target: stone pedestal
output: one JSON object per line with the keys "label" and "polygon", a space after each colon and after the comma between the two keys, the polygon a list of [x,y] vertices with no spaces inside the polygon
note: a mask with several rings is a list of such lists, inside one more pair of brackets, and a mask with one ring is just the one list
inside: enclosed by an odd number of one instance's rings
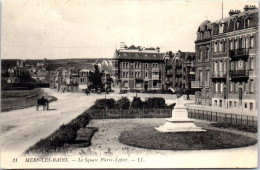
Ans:
{"label": "stone pedestal", "polygon": [[180,132],[203,132],[207,131],[201,128],[202,127],[197,127],[194,123],[194,119],[192,119],[188,118],[188,111],[186,107],[184,105],[183,97],[177,99],[176,104],[173,111],[172,112],[172,117],[167,119],[166,118],[167,122],[164,125],[157,127],[154,128],[160,132],[171,132],[175,133]]}

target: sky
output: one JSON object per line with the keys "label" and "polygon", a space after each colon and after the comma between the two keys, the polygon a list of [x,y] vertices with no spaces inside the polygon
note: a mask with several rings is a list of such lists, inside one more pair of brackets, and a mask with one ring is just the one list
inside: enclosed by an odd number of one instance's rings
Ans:
{"label": "sky", "polygon": [[[162,52],[170,51],[177,52],[178,50],[185,51],[194,52],[195,48],[196,32],[200,24],[206,19],[213,22],[222,18],[222,1],[192,0],[148,0],[69,0],[3,0],[2,4],[1,33],[1,59],[41,59],[92,58],[112,58],[116,48],[119,48],[120,42],[124,42],[129,46],[132,44],[145,47],[160,47]],[[238,9],[242,11],[245,5],[256,5],[258,8],[258,1],[244,1],[240,0],[230,1],[225,0],[223,3],[223,14],[226,18],[230,9]]]}

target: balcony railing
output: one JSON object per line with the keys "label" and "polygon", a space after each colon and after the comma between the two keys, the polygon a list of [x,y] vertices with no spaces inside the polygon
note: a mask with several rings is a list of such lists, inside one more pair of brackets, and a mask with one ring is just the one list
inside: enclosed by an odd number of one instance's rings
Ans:
{"label": "balcony railing", "polygon": [[249,70],[232,70],[228,73],[230,73],[230,77],[233,78],[244,78],[249,77]]}
{"label": "balcony railing", "polygon": [[155,80],[159,80],[160,78],[160,76],[158,75],[152,75],[152,79]]}
{"label": "balcony railing", "polygon": [[212,74],[212,78],[226,78],[227,77],[227,73],[223,71],[219,71],[217,72],[213,72]]}
{"label": "balcony railing", "polygon": [[191,81],[191,88],[202,88],[203,86],[203,82],[199,81]]}
{"label": "balcony railing", "polygon": [[166,67],[167,71],[168,69],[172,69],[172,65],[167,65]]}
{"label": "balcony railing", "polygon": [[243,58],[247,58],[249,55],[249,49],[247,48],[241,48],[239,49],[229,50],[229,54],[231,58],[232,59]]}
{"label": "balcony railing", "polygon": [[159,72],[161,70],[158,68],[152,68],[152,72]]}
{"label": "balcony railing", "polygon": [[182,67],[182,63],[176,63],[175,66],[177,68],[181,68]]}

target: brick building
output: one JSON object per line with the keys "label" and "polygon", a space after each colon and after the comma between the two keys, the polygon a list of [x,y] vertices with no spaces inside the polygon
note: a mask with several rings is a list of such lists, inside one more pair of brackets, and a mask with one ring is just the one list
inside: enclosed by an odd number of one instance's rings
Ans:
{"label": "brick building", "polygon": [[[197,86],[200,91],[196,92],[196,104],[211,105],[217,107],[234,108],[253,111],[258,109],[257,98],[257,86],[258,58],[257,60],[258,52],[258,10],[253,6],[245,6],[243,13],[238,10],[231,10],[229,13],[230,16],[211,23],[208,21],[203,23],[199,28],[197,41],[195,41],[196,49],[196,76]],[[202,61],[201,65],[205,66],[203,71],[199,65],[201,59]],[[209,81],[209,88],[205,87],[205,83]],[[204,38],[205,32],[208,36]]]}
{"label": "brick building", "polygon": [[166,88],[167,90],[170,86],[176,90],[182,90],[187,93],[192,94],[194,93],[194,91],[191,87],[191,82],[195,80],[195,71],[193,65],[195,58],[195,53],[193,52],[183,52],[179,50],[178,52],[174,54],[170,51],[166,53],[164,57],[165,63],[165,80]]}
{"label": "brick building", "polygon": [[114,58],[112,61],[113,68],[114,86],[115,91],[147,91],[153,90],[157,91],[163,89],[163,85],[165,72],[163,56],[165,54],[160,52],[160,48],[146,48],[131,46],[131,47],[123,49],[116,50]]}

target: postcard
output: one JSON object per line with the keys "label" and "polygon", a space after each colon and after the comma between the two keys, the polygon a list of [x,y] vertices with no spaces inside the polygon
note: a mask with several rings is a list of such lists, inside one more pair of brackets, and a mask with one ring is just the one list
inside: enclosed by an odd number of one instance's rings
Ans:
{"label": "postcard", "polygon": [[81,0],[3,0],[1,4],[1,120],[1,169],[40,169],[83,168],[87,169],[102,168],[258,168],[258,41],[258,1],[199,1],[187,0],[174,1],[150,0],[152,1],[98,0],[93,1]]}

